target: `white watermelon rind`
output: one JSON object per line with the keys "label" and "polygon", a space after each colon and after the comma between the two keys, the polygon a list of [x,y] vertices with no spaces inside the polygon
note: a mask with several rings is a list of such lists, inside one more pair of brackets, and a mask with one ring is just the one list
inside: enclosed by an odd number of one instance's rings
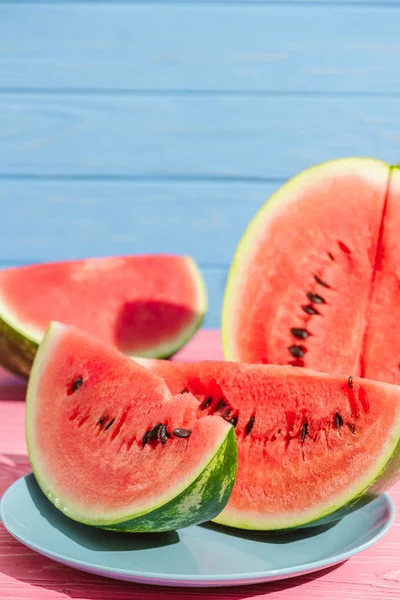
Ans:
{"label": "white watermelon rind", "polygon": [[[24,378],[28,378],[32,367],[33,360],[42,337],[41,331],[25,324],[19,319],[13,310],[2,297],[0,291],[0,365],[17,375]],[[174,338],[149,348],[135,350],[135,355],[151,358],[169,358],[185,345],[202,325],[208,306],[207,292],[204,280],[198,266],[193,258],[189,255],[182,257],[186,262],[194,282],[197,294],[197,300],[193,307],[196,312],[192,322]]]}
{"label": "white watermelon rind", "polygon": [[226,506],[235,482],[237,463],[237,445],[233,427],[221,420],[221,436],[205,454],[202,460],[174,487],[169,487],[165,493],[159,496],[155,493],[153,501],[146,504],[128,506],[116,512],[108,511],[102,514],[82,509],[77,502],[61,497],[54,488],[51,475],[47,473],[39,449],[35,443],[36,407],[39,401],[38,388],[42,376],[46,371],[47,357],[51,357],[56,344],[64,329],[61,324],[51,323],[36,353],[28,385],[26,405],[26,438],[29,458],[36,481],[44,494],[59,510],[72,519],[88,525],[114,530],[144,532],[157,532],[174,530],[211,520]]}
{"label": "white watermelon rind", "polygon": [[[257,249],[256,245],[258,237],[263,235],[266,226],[277,210],[290,210],[290,203],[296,201],[296,194],[300,188],[305,188],[317,178],[326,174],[335,174],[339,175],[359,172],[372,182],[376,176],[377,181],[381,182],[384,171],[388,181],[391,166],[383,161],[368,157],[346,157],[348,158],[335,159],[318,164],[301,172],[290,179],[275,191],[256,213],[247,226],[237,246],[229,271],[225,287],[222,310],[221,331],[224,356],[225,360],[236,361],[242,361],[240,350],[235,343],[235,323],[236,303],[240,300],[238,291],[243,286],[252,257],[252,253]],[[266,270],[269,265],[265,265]]]}

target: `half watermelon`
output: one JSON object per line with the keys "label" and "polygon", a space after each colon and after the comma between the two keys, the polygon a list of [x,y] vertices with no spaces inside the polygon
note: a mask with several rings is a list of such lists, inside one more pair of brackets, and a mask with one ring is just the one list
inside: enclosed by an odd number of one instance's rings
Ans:
{"label": "half watermelon", "polygon": [[227,506],[214,520],[219,523],[239,528],[261,530],[280,530],[337,520],[350,511],[371,500],[394,483],[400,474],[400,387],[354,377],[346,378],[288,366],[256,365],[211,361],[188,363],[143,359],[142,364],[164,379],[172,393],[189,391],[196,396],[199,403],[197,416],[219,415],[235,427],[238,449],[238,471],[235,485]]}
{"label": "half watermelon", "polygon": [[0,272],[0,364],[20,375],[28,377],[35,353],[49,322],[53,320],[73,325],[107,343],[115,346],[128,355],[134,354],[153,357],[168,357],[175,353],[195,332],[201,324],[207,307],[206,291],[202,277],[195,263],[191,258],[172,255],[139,255],[135,256],[98,258],[42,264],[4,270]]}
{"label": "half watermelon", "polygon": [[197,419],[198,400],[186,393],[174,399],[163,380],[117,351],[71,327],[52,322],[37,351],[28,385],[26,423],[28,452],[34,475],[47,498],[67,516],[80,522],[108,529],[145,532],[177,529],[212,519],[223,509],[227,502],[233,486],[236,472],[237,450],[233,427],[219,417],[207,416]]}
{"label": "half watermelon", "polygon": [[225,359],[254,363],[290,364],[343,375],[350,374],[400,384],[400,365],[397,348],[400,331],[399,284],[399,246],[397,240],[400,221],[400,171],[380,161],[366,158],[349,158],[325,163],[301,173],[282,186],[264,205],[249,224],[238,246],[230,271],[223,304],[222,331]]}

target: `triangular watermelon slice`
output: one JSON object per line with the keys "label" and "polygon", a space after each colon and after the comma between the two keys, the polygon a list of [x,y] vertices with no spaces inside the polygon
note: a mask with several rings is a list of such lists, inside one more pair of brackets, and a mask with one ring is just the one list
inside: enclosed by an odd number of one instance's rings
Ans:
{"label": "triangular watermelon slice", "polygon": [[153,255],[119,256],[47,263],[8,269],[0,271],[0,364],[12,371],[25,377],[29,375],[34,355],[48,325],[51,320],[73,325],[105,342],[117,347],[126,354],[162,358],[169,357],[184,345],[201,325],[207,306],[206,288],[198,267],[191,257],[159,254]]}
{"label": "triangular watermelon slice", "polygon": [[214,518],[226,505],[234,483],[237,458],[237,449],[233,427],[219,417],[205,416],[199,419],[196,414],[198,401],[187,393],[174,398],[161,378],[154,376],[146,369],[112,348],[72,327],[52,323],[39,347],[28,384],[26,421],[27,443],[31,465],[40,487],[51,502],[67,516],[80,522],[108,529],[128,531],[166,531],[200,523]]}
{"label": "triangular watermelon slice", "polygon": [[189,390],[199,401],[198,415],[220,415],[235,427],[238,446],[238,470],[235,486],[227,506],[214,520],[219,523],[245,529],[266,530],[286,529],[337,520],[348,512],[371,500],[394,483],[400,475],[400,387],[355,377],[333,376],[291,366],[255,365],[214,361],[182,362],[141,359],[141,363],[164,379],[173,394]]}

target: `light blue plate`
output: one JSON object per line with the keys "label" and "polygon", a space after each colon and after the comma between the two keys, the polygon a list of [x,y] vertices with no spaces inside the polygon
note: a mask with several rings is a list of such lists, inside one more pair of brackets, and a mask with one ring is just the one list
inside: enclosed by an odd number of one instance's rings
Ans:
{"label": "light blue plate", "polygon": [[264,534],[241,531],[208,524],[162,534],[130,534],[107,532],[79,524],[67,518],[50,503],[41,492],[32,474],[15,482],[5,493],[1,502],[1,518],[8,531],[25,545],[54,560],[78,569],[117,579],[160,585],[193,586],[215,586],[248,584],[286,578],[315,571],[339,563],[372,545],[391,527],[395,515],[395,508],[389,496],[385,494],[330,527],[316,527],[288,534]]}

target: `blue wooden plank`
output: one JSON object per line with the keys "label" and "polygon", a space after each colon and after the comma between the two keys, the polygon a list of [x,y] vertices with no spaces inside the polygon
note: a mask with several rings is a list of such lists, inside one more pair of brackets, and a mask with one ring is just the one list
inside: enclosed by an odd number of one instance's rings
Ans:
{"label": "blue wooden plank", "polygon": [[0,83],[3,88],[18,89],[182,90],[257,91],[309,92],[314,91],[400,93],[399,32],[400,6],[387,3],[284,3],[162,3],[68,3],[28,4],[10,3],[0,4]]}
{"label": "blue wooden plank", "polygon": [[[300,5],[304,6],[311,5],[333,6],[347,4],[345,5],[368,6],[391,7],[400,4],[400,0],[301,0],[118,0],[118,4],[172,5],[193,5],[197,4],[206,5],[214,4],[231,5],[242,5],[246,6],[253,5]],[[37,5],[39,2],[41,5],[56,4],[67,5],[82,4],[82,0],[47,0],[47,2],[42,0],[0,0],[0,5],[21,4],[27,5],[32,4]],[[109,4],[111,0],[84,0],[85,4]]]}
{"label": "blue wooden plank", "polygon": [[237,243],[246,225],[266,199],[276,188],[278,184],[235,184],[179,182],[138,182],[15,182],[0,180],[0,205],[1,215],[0,260],[23,261],[28,258],[33,261],[71,259],[92,256],[163,252],[192,255],[199,263],[229,265]]}
{"label": "blue wooden plank", "polygon": [[[221,311],[223,296],[228,270],[227,266],[222,266],[200,265],[200,269],[207,289],[208,299],[208,310],[202,326],[205,328],[219,328],[221,323]],[[0,260],[0,269],[7,268],[24,264],[31,264],[35,262],[28,258],[26,260],[16,261],[8,261]]]}
{"label": "blue wooden plank", "polygon": [[287,178],[302,169],[327,159],[349,155],[372,155],[396,163],[400,154],[400,121],[399,98],[358,98],[328,97],[324,98],[304,97],[215,96],[137,95],[132,96],[54,95],[32,95],[0,95],[0,175],[69,176],[184,178],[196,178],[244,180],[267,180],[271,178]]}

